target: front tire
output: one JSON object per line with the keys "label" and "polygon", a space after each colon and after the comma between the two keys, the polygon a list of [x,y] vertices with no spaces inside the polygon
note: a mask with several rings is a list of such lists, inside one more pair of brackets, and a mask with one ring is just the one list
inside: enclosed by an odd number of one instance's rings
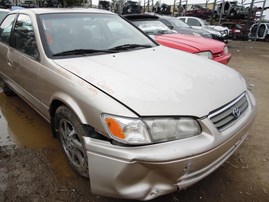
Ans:
{"label": "front tire", "polygon": [[87,135],[82,125],[74,113],[70,109],[65,106],[60,106],[56,111],[54,121],[54,127],[55,133],[58,137],[68,162],[73,169],[80,175],[87,178],[89,177],[88,166],[88,162],[87,158],[85,145],[82,137]]}

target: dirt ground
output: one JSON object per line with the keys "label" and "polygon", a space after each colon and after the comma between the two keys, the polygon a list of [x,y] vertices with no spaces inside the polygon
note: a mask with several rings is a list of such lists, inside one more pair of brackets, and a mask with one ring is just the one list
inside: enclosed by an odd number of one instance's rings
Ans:
{"label": "dirt ground", "polygon": [[[0,89],[0,197],[0,201],[21,201],[26,202],[31,201],[35,202],[40,201],[70,201],[119,202],[128,200],[113,199],[94,195],[90,193],[90,182],[74,173],[69,167],[57,140],[52,138],[50,130],[49,124],[44,120],[25,103],[19,97],[14,97],[6,98]],[[249,84],[256,98],[257,104],[257,115],[256,120],[250,131],[250,134],[247,139],[232,157],[222,166],[209,176],[186,190],[175,193],[158,198],[152,201],[156,202],[173,201],[171,202],[185,201],[215,201],[269,201],[269,94],[269,43],[261,42],[247,42],[234,41],[229,44],[229,49],[232,54],[232,60],[228,65],[240,71]]]}

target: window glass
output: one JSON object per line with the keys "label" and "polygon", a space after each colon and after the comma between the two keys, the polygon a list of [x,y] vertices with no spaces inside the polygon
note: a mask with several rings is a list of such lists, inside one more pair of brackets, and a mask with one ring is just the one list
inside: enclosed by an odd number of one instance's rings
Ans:
{"label": "window glass", "polygon": [[16,15],[12,14],[14,15],[11,15],[7,16],[3,22],[2,23],[0,27],[0,41],[5,43],[9,44],[9,42],[12,26],[15,19]]}
{"label": "window glass", "polygon": [[68,51],[85,49],[89,50],[105,50],[127,44],[138,44],[155,46],[152,41],[130,24],[118,16],[117,15],[105,14],[100,15],[98,14],[78,13],[66,14],[43,14],[39,16],[40,22],[40,28],[42,37],[46,53],[49,57],[53,57],[53,55]]}
{"label": "window glass", "polygon": [[33,29],[32,22],[29,16],[22,14],[20,14],[16,22],[14,30],[15,42],[15,43],[14,47],[18,50],[36,59],[38,58],[38,52],[36,44],[36,41]]}
{"label": "window glass", "polygon": [[200,22],[198,20],[189,18],[188,20],[188,24],[191,26],[201,26]]}
{"label": "window glass", "polygon": [[258,37],[263,37],[265,32],[266,28],[265,24],[261,24],[258,31]]}
{"label": "window glass", "polygon": [[175,18],[171,18],[170,20],[176,27],[185,28],[189,28],[189,25],[182,21]]}
{"label": "window glass", "polygon": [[253,27],[251,29],[251,35],[254,36],[256,35],[256,33],[258,26],[256,23],[254,26],[253,24]]}
{"label": "window glass", "polygon": [[166,26],[171,27],[173,26],[170,22],[164,19],[158,19],[166,25]]}
{"label": "window glass", "polygon": [[168,34],[170,34],[174,33],[173,31],[168,28],[165,24],[158,20],[138,20],[136,21],[132,21],[132,23],[147,34],[150,35]]}
{"label": "window glass", "polygon": [[179,18],[180,21],[181,19],[181,21],[185,22],[185,18]]}
{"label": "window glass", "polygon": [[2,21],[9,12],[7,11],[0,11],[0,23]]}

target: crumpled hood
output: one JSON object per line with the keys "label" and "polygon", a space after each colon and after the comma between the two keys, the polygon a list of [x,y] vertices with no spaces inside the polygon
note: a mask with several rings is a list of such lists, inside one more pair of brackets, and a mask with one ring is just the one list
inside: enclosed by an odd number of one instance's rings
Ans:
{"label": "crumpled hood", "polygon": [[234,99],[246,90],[246,86],[244,80],[239,73],[228,67],[204,58],[195,55],[164,47],[158,45],[158,47],[119,53],[94,56],[80,57],[69,59],[55,59],[54,62],[71,72],[86,80],[133,110],[138,114],[142,116],[152,116],[189,115],[201,117],[229,102]]}
{"label": "crumpled hood", "polygon": [[211,51],[213,55],[214,54],[223,51],[225,44],[221,42],[211,39],[200,37],[188,35],[178,34],[166,34],[162,35],[155,35],[155,40],[159,43],[161,44],[169,47],[187,51],[193,53],[201,52],[206,51]]}

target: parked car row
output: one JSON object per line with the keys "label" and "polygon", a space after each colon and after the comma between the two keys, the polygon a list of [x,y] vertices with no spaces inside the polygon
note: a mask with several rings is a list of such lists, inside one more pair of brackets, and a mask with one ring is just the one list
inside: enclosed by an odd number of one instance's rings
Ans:
{"label": "parked car row", "polygon": [[[227,65],[232,55],[228,52],[228,48],[225,43],[210,39],[201,37],[180,34],[176,33],[171,30],[163,23],[161,19],[168,19],[152,15],[142,14],[133,14],[131,15],[125,15],[124,17],[132,22],[136,26],[150,36],[156,41],[160,44],[168,47],[176,49],[181,50],[195,54],[220,62]],[[179,22],[181,21],[175,18],[174,19]]]}
{"label": "parked car row", "polygon": [[213,38],[214,39],[222,41],[226,43],[228,43],[228,39],[229,29],[221,26],[216,26],[210,25],[204,20],[200,18],[187,16],[180,16],[182,17],[178,17],[178,19],[188,24],[192,27],[198,29],[204,30],[209,32],[212,34]]}
{"label": "parked car row", "polygon": [[207,38],[213,38],[211,33],[205,30],[202,30],[196,29],[192,27],[186,23],[183,22],[173,17],[165,16],[159,16],[159,20],[162,22],[171,29],[176,31],[179,33],[184,34],[197,36],[201,36]]}
{"label": "parked car row", "polygon": [[185,8],[187,7],[184,5],[180,7],[178,7],[178,12],[179,16],[187,16],[198,17],[204,19],[208,19],[212,17],[216,19],[216,18],[220,18],[220,16],[225,19],[231,19],[229,20],[238,19],[246,19],[249,17],[255,17],[256,13],[259,9],[258,7],[253,6],[252,10],[250,12],[250,8],[245,6],[237,1],[220,1],[216,6],[215,10],[213,10],[203,6],[194,4],[189,7]]}
{"label": "parked car row", "polygon": [[[53,135],[58,138],[70,166],[81,176],[90,178],[90,189],[93,194],[119,198],[148,200],[186,188],[202,179],[220,167],[238,148],[248,135],[248,130],[254,121],[256,109],[255,100],[242,76],[236,71],[227,66],[202,57],[162,46],[135,26],[116,14],[101,9],[55,9],[27,9],[12,11],[3,20],[0,25],[0,78],[4,81],[3,91],[8,96],[17,94],[28,103],[51,124]],[[173,35],[162,38],[172,39]],[[206,39],[213,43],[213,39]]]}

